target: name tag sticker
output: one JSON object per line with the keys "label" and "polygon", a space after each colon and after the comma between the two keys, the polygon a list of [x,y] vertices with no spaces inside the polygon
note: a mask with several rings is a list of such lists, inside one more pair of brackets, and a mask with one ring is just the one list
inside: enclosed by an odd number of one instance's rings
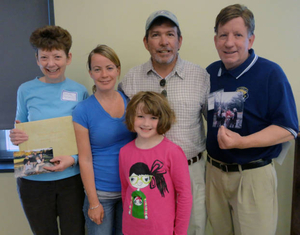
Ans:
{"label": "name tag sticker", "polygon": [[72,92],[64,90],[62,91],[61,100],[68,101],[78,101],[78,96],[77,92]]}
{"label": "name tag sticker", "polygon": [[213,110],[214,108],[214,93],[210,93],[212,94],[209,94],[208,99],[208,110]]}

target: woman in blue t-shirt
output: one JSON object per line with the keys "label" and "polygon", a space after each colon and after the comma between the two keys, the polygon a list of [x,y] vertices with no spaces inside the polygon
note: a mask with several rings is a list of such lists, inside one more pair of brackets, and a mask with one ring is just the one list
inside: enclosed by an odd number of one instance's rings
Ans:
{"label": "woman in blue t-shirt", "polygon": [[[24,83],[19,87],[17,95],[17,103],[16,122],[28,122],[66,116],[70,116],[73,110],[78,103],[88,97],[87,89],[82,85],[66,77],[65,74],[66,67],[71,63],[72,55],[70,51],[72,43],[72,38],[68,31],[58,26],[45,26],[34,31],[31,35],[30,42],[36,52],[36,56],[37,64],[44,75]],[[82,209],[84,197],[83,187],[79,172],[79,167],[77,163],[78,155],[66,156],[55,156],[51,161],[56,164],[51,167],[43,167],[51,172],[38,175],[32,175],[22,178],[17,178],[17,185],[21,203],[31,228],[33,234],[45,234],[58,235],[60,230],[62,234],[85,235],[84,220]],[[25,132],[18,129],[13,129],[9,135],[13,144],[18,145],[29,139]],[[58,228],[57,218],[58,216],[60,225]]]}
{"label": "woman in blue t-shirt", "polygon": [[129,131],[124,123],[127,100],[124,95],[114,89],[121,72],[121,67],[119,59],[115,52],[109,47],[105,45],[99,45],[89,54],[88,63],[89,73],[94,82],[93,90],[94,94],[79,104],[73,112],[73,119],[79,154],[80,171],[86,194],[83,210],[85,215],[89,235],[99,234],[110,235],[114,229],[115,234],[122,234],[122,211],[121,188],[119,173],[119,149],[129,142],[134,139],[135,135]]}

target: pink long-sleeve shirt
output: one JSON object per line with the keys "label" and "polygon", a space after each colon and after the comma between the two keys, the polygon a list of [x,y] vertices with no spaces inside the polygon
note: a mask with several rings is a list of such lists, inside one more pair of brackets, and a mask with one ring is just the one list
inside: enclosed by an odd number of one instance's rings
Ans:
{"label": "pink long-sleeve shirt", "polygon": [[120,174],[122,190],[123,210],[123,231],[124,235],[139,235],[143,234],[150,235],[185,235],[187,233],[192,205],[192,199],[190,178],[187,161],[184,153],[180,147],[164,137],[162,142],[150,149],[140,149],[135,146],[135,140],[129,143],[121,149],[119,160]]}

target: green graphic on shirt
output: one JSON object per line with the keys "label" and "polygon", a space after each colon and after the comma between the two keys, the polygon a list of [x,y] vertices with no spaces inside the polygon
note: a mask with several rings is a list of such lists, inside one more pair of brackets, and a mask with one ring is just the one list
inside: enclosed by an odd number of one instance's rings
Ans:
{"label": "green graphic on shirt", "polygon": [[134,191],[131,196],[132,214],[133,217],[141,219],[148,219],[147,206],[147,201],[146,197],[144,193],[138,190],[136,191]]}
{"label": "green graphic on shirt", "polygon": [[159,160],[155,160],[152,165],[151,171],[146,164],[139,162],[134,164],[130,169],[129,176],[130,185],[137,189],[136,191],[132,192],[130,201],[129,210],[129,214],[132,214],[133,217],[140,219],[148,219],[148,206],[147,200],[145,194],[140,190],[150,185],[150,189],[157,187],[160,192],[162,197],[165,197],[165,192],[169,192],[163,175],[167,173],[167,171],[162,169],[164,164]]}

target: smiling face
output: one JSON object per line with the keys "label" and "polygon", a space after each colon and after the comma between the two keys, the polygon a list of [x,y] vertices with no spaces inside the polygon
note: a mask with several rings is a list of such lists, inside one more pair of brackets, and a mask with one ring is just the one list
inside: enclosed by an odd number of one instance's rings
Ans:
{"label": "smiling face", "polygon": [[71,64],[72,56],[70,52],[68,56],[68,58],[64,50],[58,50],[54,49],[50,51],[39,49],[38,48],[38,52],[36,56],[38,66],[39,66],[44,76],[41,80],[47,83],[57,83],[61,82],[65,80],[65,72],[67,65]]}
{"label": "smiling face", "polygon": [[162,65],[169,66],[175,66],[178,50],[180,49],[182,42],[182,37],[178,37],[177,32],[177,27],[170,22],[166,22],[160,25],[153,25],[149,31],[148,38],[144,38],[144,43],[145,47],[150,53],[152,59],[153,67]]}
{"label": "smiling face", "polygon": [[245,62],[249,55],[249,51],[253,44],[255,37],[254,35],[249,36],[248,30],[245,25],[244,21],[240,16],[229,21],[223,25],[219,25],[217,33],[214,38],[216,48],[218,52],[220,58],[224,64],[227,70],[235,69],[244,62]]}
{"label": "smiling face", "polygon": [[110,60],[104,56],[100,54],[94,54],[91,59],[91,69],[89,73],[92,79],[93,79],[97,89],[96,92],[105,91],[109,91],[114,90],[114,87],[118,78],[120,74],[120,71],[114,63]]}
{"label": "smiling face", "polygon": [[159,119],[158,117],[151,114],[146,114],[143,112],[143,108],[144,104],[140,103],[137,107],[136,114],[134,122],[134,130],[137,132],[138,138],[142,139],[146,139],[149,141],[153,141],[160,137],[160,136],[157,132],[157,127]]}

